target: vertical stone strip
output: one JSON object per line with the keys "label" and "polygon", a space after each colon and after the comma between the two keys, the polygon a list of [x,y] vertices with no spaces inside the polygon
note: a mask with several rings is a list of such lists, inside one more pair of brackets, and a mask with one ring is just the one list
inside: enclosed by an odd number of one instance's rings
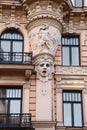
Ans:
{"label": "vertical stone strip", "polygon": [[29,82],[26,82],[23,87],[23,104],[22,109],[23,113],[29,113],[29,102],[30,90],[30,86]]}
{"label": "vertical stone strip", "polygon": [[56,90],[56,95],[57,109],[57,126],[63,126],[63,110],[62,97],[62,89],[59,88],[59,86]]}
{"label": "vertical stone strip", "polygon": [[87,127],[87,89],[86,87],[83,91],[83,113],[84,111],[83,115],[84,119],[83,118],[84,123],[84,127]]}

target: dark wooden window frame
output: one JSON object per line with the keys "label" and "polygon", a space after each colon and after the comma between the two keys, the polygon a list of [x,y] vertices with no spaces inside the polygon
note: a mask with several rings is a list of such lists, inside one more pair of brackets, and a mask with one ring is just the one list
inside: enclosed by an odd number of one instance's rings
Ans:
{"label": "dark wooden window frame", "polygon": [[[62,52],[62,65],[65,66],[74,66],[76,65],[72,65],[72,58],[71,60],[72,55],[71,48],[74,47],[78,47],[79,48],[79,52],[78,57],[79,55],[78,59],[79,61],[78,65],[75,66],[80,66],[80,37],[78,36],[62,36],[62,49],[64,47],[68,47],[69,49],[69,55],[70,53],[69,58],[69,65],[64,65],[63,62],[63,49]],[[64,39],[68,39],[75,38],[73,39],[78,38],[78,45],[74,45],[74,44],[71,45],[67,43],[68,44],[64,43],[63,42],[63,37]]]}
{"label": "dark wooden window frame", "polygon": [[[67,103],[71,104],[71,115],[72,123],[71,121],[72,126],[65,126],[68,127],[77,127],[75,128],[80,127],[82,128],[84,126],[83,119],[83,114],[82,101],[82,91],[78,90],[80,91],[76,90],[78,91],[74,90],[76,91],[72,90],[73,91],[69,90],[64,90],[63,93],[63,98],[62,96],[63,100],[63,114],[64,112],[64,103],[65,103],[69,104]],[[82,122],[82,126],[75,126],[74,123],[74,112],[73,107],[75,103],[77,103],[81,104],[81,114]],[[78,100],[76,101],[71,100],[70,102],[69,95],[68,96],[68,102],[65,98],[64,100],[64,92],[66,94],[67,92],[67,94],[72,93],[76,94],[74,93],[80,94],[81,101]],[[64,121],[64,113],[63,115],[63,123]]]}

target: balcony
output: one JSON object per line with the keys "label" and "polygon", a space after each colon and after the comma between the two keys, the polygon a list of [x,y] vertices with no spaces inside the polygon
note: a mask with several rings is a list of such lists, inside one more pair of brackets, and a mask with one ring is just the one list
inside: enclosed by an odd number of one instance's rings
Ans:
{"label": "balcony", "polygon": [[0,52],[0,64],[32,64],[32,53],[18,52]]}
{"label": "balcony", "polygon": [[31,118],[31,114],[25,114],[27,113],[21,114],[17,114],[19,113],[15,114],[11,113],[13,114],[3,114],[5,113],[1,114],[0,112],[0,129],[26,129],[30,130],[28,129],[34,130],[34,128],[32,126]]}

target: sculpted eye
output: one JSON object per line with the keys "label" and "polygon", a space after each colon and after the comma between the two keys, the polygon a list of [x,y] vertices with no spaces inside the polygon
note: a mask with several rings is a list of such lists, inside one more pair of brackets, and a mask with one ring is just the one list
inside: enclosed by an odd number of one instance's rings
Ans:
{"label": "sculpted eye", "polygon": [[40,67],[43,67],[44,65],[45,64],[40,64]]}
{"label": "sculpted eye", "polygon": [[47,64],[46,63],[46,67],[49,67],[51,65]]}

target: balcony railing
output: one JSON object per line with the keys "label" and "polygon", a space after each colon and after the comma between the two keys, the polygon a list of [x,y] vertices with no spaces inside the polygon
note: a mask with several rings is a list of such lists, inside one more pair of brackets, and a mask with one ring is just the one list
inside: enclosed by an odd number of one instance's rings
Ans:
{"label": "balcony railing", "polygon": [[32,128],[31,118],[31,114],[20,114],[16,113],[18,114],[0,114],[0,128]]}
{"label": "balcony railing", "polygon": [[32,64],[32,53],[20,52],[0,52],[0,64]]}

